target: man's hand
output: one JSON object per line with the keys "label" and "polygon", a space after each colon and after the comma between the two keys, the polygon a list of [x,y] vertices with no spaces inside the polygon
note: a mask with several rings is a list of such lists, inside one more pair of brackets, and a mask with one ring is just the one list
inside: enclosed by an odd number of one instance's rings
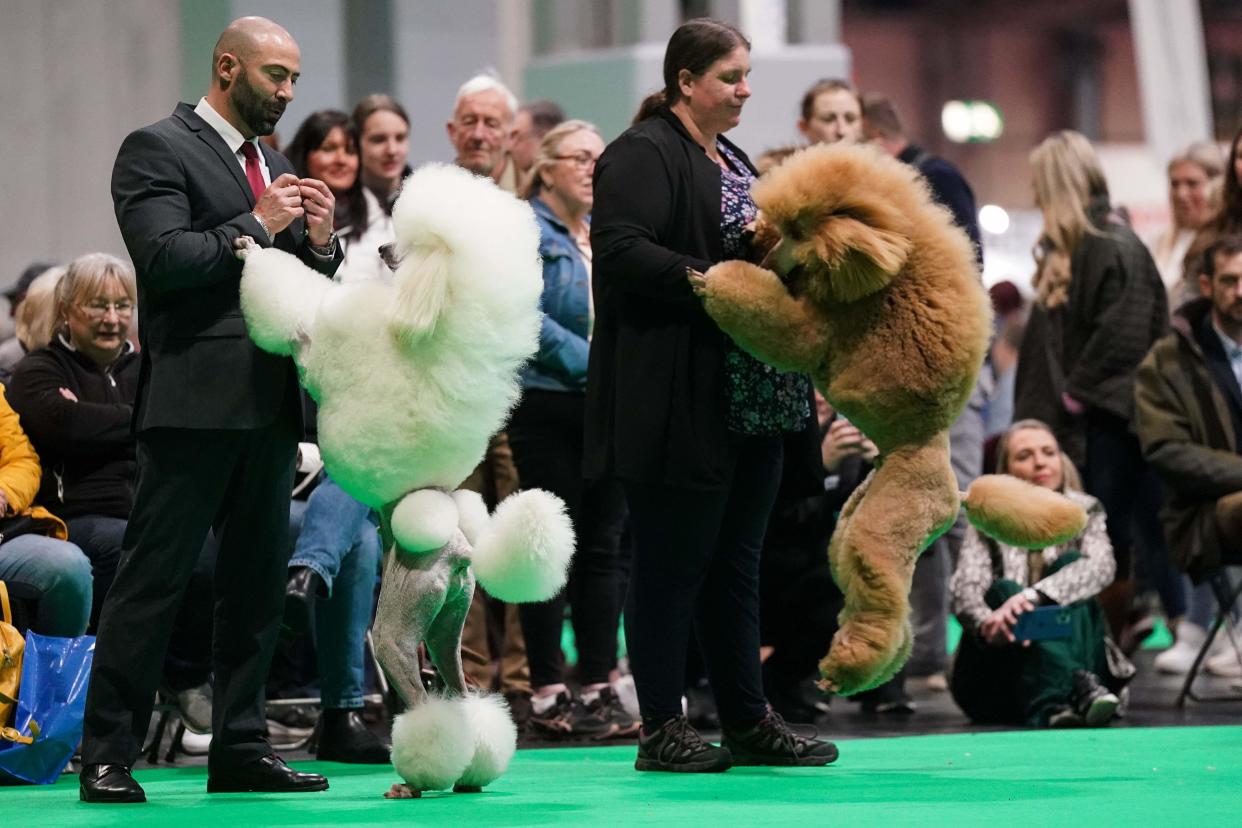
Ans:
{"label": "man's hand", "polygon": [[876,446],[856,427],[845,418],[838,416],[830,425],[821,445],[821,452],[824,469],[829,472],[836,472],[840,465],[847,457],[859,455],[869,462],[874,460],[878,453]]}
{"label": "man's hand", "polygon": [[329,187],[323,182],[315,179],[305,178],[298,181],[306,220],[309,242],[316,247],[324,247],[329,243],[333,231],[335,198]]}
{"label": "man's hand", "polygon": [[303,202],[299,180],[293,173],[287,173],[280,176],[263,192],[255,206],[253,212],[262,219],[269,231],[273,236],[287,228],[294,219],[304,215]]}
{"label": "man's hand", "polygon": [[[1007,644],[1017,643],[1012,631],[1020,615],[1035,608],[1034,604],[1022,594],[1018,593],[1010,598],[998,608],[992,612],[980,627],[980,633],[986,642],[994,646],[1003,646]],[[1022,646],[1029,646],[1030,641],[1024,641]]]}

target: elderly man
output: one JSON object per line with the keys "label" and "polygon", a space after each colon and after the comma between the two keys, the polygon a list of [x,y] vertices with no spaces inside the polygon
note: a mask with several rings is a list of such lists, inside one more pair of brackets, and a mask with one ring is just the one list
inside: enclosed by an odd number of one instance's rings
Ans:
{"label": "elderly man", "polygon": [[455,163],[476,174],[489,177],[506,191],[515,192],[518,184],[518,170],[509,156],[511,135],[518,103],[512,92],[500,81],[492,76],[484,74],[473,77],[459,88],[452,117],[447,124],[448,137],[456,152]]}
{"label": "elderly man", "polygon": [[180,103],[170,117],[127,136],[113,170],[112,192],[118,224],[136,270],[143,321],[140,377],[133,423],[137,436],[138,479],[133,510],[124,537],[119,568],[103,609],[85,717],[79,796],[87,802],[143,802],[146,794],[130,774],[147,729],[172,623],[208,530],[214,526],[220,543],[215,576],[215,691],[207,792],[324,790],[328,784],[322,776],[295,772],[273,753],[265,729],[264,686],[281,622],[287,561],[289,500],[301,423],[297,377],[292,360],[261,352],[249,339],[239,307],[240,262],[233,253],[236,240],[243,235],[294,254],[329,277],[343,258],[332,229],[335,198],[323,182],[298,178],[285,158],[257,141],[272,133],[290,99],[300,70],[300,50],[288,32],[268,19],[247,16],[228,25],[213,51],[210,89],[196,106]]}
{"label": "elderly man", "polygon": [[[489,177],[506,191],[517,192],[518,172],[508,152],[518,100],[507,87],[492,75],[481,74],[469,79],[458,91],[452,118],[447,125],[448,137],[456,152],[454,163],[478,175]],[[529,713],[531,689],[528,664],[516,606],[493,601],[477,588],[463,634],[463,662],[467,677],[484,688],[495,686],[508,699],[516,722],[523,725]],[[517,474],[506,434],[502,432],[492,438],[484,459],[462,486],[480,492],[490,508],[518,488]],[[502,628],[499,653],[492,653],[488,633],[488,614],[496,626]]]}
{"label": "elderly man", "polygon": [[[1204,254],[1199,281],[1202,298],[1183,305],[1173,317],[1173,332],[1156,343],[1139,368],[1136,377],[1136,426],[1146,460],[1155,468],[1169,488],[1170,498],[1161,514],[1173,561],[1197,582],[1212,577],[1225,565],[1242,565],[1242,234],[1219,238]],[[1209,671],[1228,674],[1236,671],[1236,657],[1227,651],[1207,661]]]}

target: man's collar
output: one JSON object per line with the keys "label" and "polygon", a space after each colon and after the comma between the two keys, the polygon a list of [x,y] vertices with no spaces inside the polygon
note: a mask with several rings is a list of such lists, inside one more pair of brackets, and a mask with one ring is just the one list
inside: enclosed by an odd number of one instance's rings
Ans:
{"label": "man's collar", "polygon": [[[208,103],[207,99],[203,96],[193,111],[217,131],[231,152],[235,154],[239,151],[241,146],[246,140],[241,133]],[[249,140],[258,148],[257,138],[253,138]]]}
{"label": "man's collar", "polygon": [[1242,345],[1239,345],[1236,341],[1221,330],[1217,325],[1214,318],[1211,318],[1211,327],[1220,340],[1226,355],[1231,361],[1242,358]]}

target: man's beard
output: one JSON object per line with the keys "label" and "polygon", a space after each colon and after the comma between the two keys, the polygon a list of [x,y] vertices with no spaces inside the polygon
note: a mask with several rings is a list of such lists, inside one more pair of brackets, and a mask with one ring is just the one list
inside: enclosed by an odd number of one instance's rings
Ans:
{"label": "man's beard", "polygon": [[238,75],[235,82],[232,97],[233,104],[242,120],[259,136],[265,136],[273,133],[277,122],[283,114],[286,103],[277,99],[267,99],[250,84],[244,71]]}

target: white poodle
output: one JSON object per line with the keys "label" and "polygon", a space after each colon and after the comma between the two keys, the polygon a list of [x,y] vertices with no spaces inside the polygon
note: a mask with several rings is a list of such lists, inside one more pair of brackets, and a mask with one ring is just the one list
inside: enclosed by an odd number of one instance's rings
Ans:
{"label": "white poodle", "polygon": [[[538,229],[530,207],[484,179],[451,165],[426,165],[408,178],[392,214],[397,243],[384,253],[395,269],[393,280],[335,284],[281,251],[238,244],[245,261],[240,300],[252,340],[267,351],[294,356],[306,388],[319,404],[319,442],[327,472],[353,497],[379,510],[386,551],[380,599],[373,631],[377,657],[409,709],[393,723],[393,762],[406,784],[395,795],[418,796],[423,789],[477,791],[504,772],[515,748],[516,732],[503,701],[467,692],[460,659],[461,633],[477,576],[492,595],[513,602],[546,600],[562,588],[574,544],[573,531],[559,498],[535,489],[507,498],[491,517],[478,494],[454,490],[482,460],[490,437],[501,428],[520,391],[517,370],[537,350],[542,284]],[[417,649],[422,640],[448,688],[445,697],[429,698],[420,680]]]}

